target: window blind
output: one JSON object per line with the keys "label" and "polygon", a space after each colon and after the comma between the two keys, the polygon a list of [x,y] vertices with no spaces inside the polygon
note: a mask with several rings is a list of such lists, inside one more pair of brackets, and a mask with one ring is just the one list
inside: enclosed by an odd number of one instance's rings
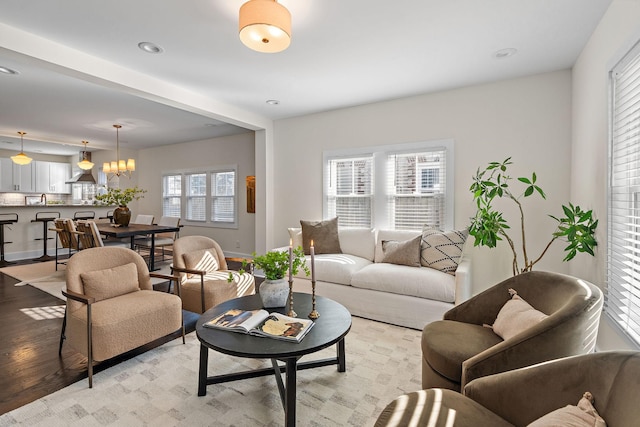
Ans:
{"label": "window blind", "polygon": [[206,189],[206,173],[197,173],[195,174],[188,174],[185,176],[187,185],[186,192],[186,211],[185,216],[187,220],[196,221],[206,221],[206,198],[207,194]]}
{"label": "window blind", "polygon": [[163,216],[174,217],[181,217],[182,175],[167,175],[163,177],[163,191],[162,206]]}
{"label": "window blind", "polygon": [[444,149],[434,149],[436,150],[410,153],[395,153],[387,155],[387,182],[389,201],[387,206],[389,211],[388,215],[393,229],[421,230],[425,223],[439,229],[444,229],[445,207],[446,171],[446,153]]}
{"label": "window blind", "polygon": [[235,171],[225,171],[223,172],[215,172],[211,174],[211,186],[212,190],[211,205],[211,221],[216,222],[234,223],[235,219]]}
{"label": "window blind", "polygon": [[328,182],[327,200],[329,216],[338,217],[339,227],[360,228],[371,228],[373,223],[373,155],[364,157],[331,159],[326,163]]}
{"label": "window blind", "polygon": [[636,45],[611,72],[612,98],[611,139],[609,178],[607,284],[605,295],[605,312],[621,330],[640,345],[640,45]]}

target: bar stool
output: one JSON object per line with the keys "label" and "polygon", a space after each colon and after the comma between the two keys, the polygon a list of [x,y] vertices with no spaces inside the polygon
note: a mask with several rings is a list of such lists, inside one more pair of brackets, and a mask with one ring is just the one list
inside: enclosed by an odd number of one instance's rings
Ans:
{"label": "bar stool", "polygon": [[94,219],[95,217],[95,212],[93,211],[76,211],[74,214],[74,218],[73,216],[74,221],[81,220]]}
{"label": "bar stool", "polygon": [[5,242],[4,233],[4,226],[8,224],[12,224],[18,222],[18,213],[5,213],[0,215],[0,267],[4,267],[8,265],[15,264],[14,262],[10,262],[5,260],[5,252],[4,247],[5,243],[13,243],[11,242]]}
{"label": "bar stool", "polygon": [[[35,219],[32,219],[31,222],[41,222],[43,225],[43,244],[44,252],[42,256],[34,260],[37,261],[43,262],[53,260],[54,257],[49,256],[47,252],[47,240],[54,238],[49,238],[47,234],[48,228],[47,223],[53,221],[57,218],[60,218],[60,212],[37,212]],[[41,240],[39,237],[34,240]]]}

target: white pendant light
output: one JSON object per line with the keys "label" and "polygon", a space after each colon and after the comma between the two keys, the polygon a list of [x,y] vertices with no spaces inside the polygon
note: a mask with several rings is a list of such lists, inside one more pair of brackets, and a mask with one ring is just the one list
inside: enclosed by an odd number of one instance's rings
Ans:
{"label": "white pendant light", "polygon": [[21,165],[26,165],[32,162],[32,158],[28,157],[23,151],[23,136],[26,135],[26,132],[20,131],[17,133],[20,135],[21,139],[21,152],[15,156],[11,156],[12,161],[16,164]]}
{"label": "white pendant light", "polygon": [[283,6],[278,4],[276,0],[250,0],[241,6],[239,13],[239,35],[242,42],[249,48],[259,52],[270,53],[276,53],[284,50],[290,45],[291,37],[291,13]]}
{"label": "white pendant light", "polygon": [[82,141],[82,144],[84,144],[84,147],[82,153],[82,161],[78,162],[77,164],[80,169],[85,170],[89,170],[93,168],[94,164],[95,163],[93,163],[87,159],[87,154],[86,147],[89,142],[87,141]]}

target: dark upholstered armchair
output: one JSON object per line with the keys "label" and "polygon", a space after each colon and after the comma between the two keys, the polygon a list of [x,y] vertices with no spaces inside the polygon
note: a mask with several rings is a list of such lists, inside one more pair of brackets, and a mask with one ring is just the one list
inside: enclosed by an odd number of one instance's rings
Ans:
{"label": "dark upholstered armchair", "polygon": [[66,289],[62,293],[68,298],[60,343],[60,353],[65,338],[75,350],[88,358],[89,387],[92,387],[93,362],[106,360],[173,333],[181,332],[184,344],[184,331],[180,296],[153,290],[150,276],[173,280],[178,278],[149,272],[146,263],[140,255],[131,249],[119,247],[97,247],[82,250],[69,259],[66,271]]}
{"label": "dark upholstered armchair", "polygon": [[[475,378],[519,368],[558,358],[588,353],[594,350],[603,300],[602,293],[599,288],[583,280],[557,273],[534,271],[511,277],[475,296],[445,313],[443,320],[430,323],[423,328],[422,343],[422,388],[445,388],[458,391]],[[493,324],[500,310],[510,298],[509,288],[515,289],[520,296],[534,308],[546,314],[547,318],[512,337],[504,340],[490,328],[482,326]]]}
{"label": "dark upholstered armchair", "polygon": [[379,416],[374,427],[395,426],[439,426],[474,427],[481,426],[502,427],[525,426],[551,412],[569,405],[576,405],[585,392],[590,392],[594,398],[593,406],[609,427],[624,427],[637,425],[640,418],[640,406],[636,400],[640,389],[640,352],[623,351],[619,352],[605,352],[569,357],[535,365],[527,369],[520,369],[479,378],[466,385],[464,395],[445,389],[428,389],[402,395],[390,403]]}

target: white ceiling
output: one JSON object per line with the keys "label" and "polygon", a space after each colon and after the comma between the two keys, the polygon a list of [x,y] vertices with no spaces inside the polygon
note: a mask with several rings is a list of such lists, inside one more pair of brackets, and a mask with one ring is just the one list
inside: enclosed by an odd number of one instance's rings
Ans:
{"label": "white ceiling", "polygon": [[[89,149],[113,148],[116,140],[112,123],[123,124],[120,136],[121,147],[138,148],[204,139],[247,131],[222,121],[243,125],[245,116],[273,120],[544,72],[570,68],[612,0],[280,0],[292,13],[292,42],[288,49],[278,54],[263,54],[249,50],[238,40],[237,13],[244,0],[179,1],[123,0],[0,0],[0,65],[20,72],[16,75],[0,74],[0,149],[19,149],[18,130],[26,131],[25,151],[40,150],[54,154],[76,154],[81,140],[90,140]],[[151,84],[167,93],[176,92],[191,94],[225,108],[225,114],[201,113],[201,105],[190,108],[183,103],[158,102],[155,96],[145,96]],[[108,69],[114,80],[129,72],[142,77],[125,88],[104,78],[102,71]],[[165,52],[155,55],[142,52],[136,44],[146,40],[161,46]],[[518,48],[518,54],[501,60],[494,56],[496,50]],[[279,106],[265,103],[269,98],[280,101]],[[53,146],[35,141],[55,142]]]}

